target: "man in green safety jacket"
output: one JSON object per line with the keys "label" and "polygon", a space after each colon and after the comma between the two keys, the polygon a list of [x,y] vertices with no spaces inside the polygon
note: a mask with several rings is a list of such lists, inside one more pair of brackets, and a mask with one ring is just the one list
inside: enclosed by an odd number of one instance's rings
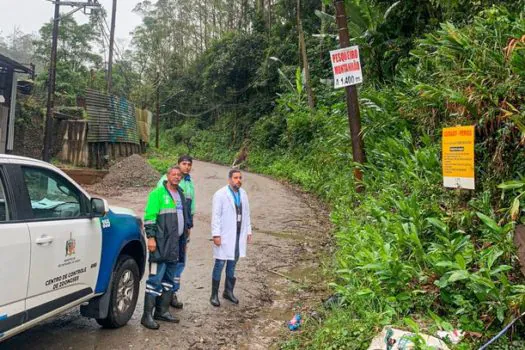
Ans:
{"label": "man in green safety jacket", "polygon": [[168,311],[174,292],[174,286],[176,282],[176,272],[180,257],[183,253],[189,230],[190,207],[185,199],[183,191],[178,185],[182,179],[183,175],[179,166],[172,166],[167,173],[167,178],[162,187],[155,188],[149,195],[145,210],[144,225],[147,238],[147,245],[149,252],[150,271],[146,284],[146,289],[144,307],[144,313],[141,320],[141,324],[150,329],[159,329],[156,319],[176,323],[180,321]]}
{"label": "man in green safety jacket", "polygon": [[[183,190],[187,205],[191,208],[188,225],[190,229],[193,227],[193,219],[195,212],[195,191],[194,184],[190,175],[192,168],[193,159],[188,155],[183,155],[178,160],[178,165],[182,171],[183,177],[178,186]],[[174,308],[181,309],[183,308],[183,303],[179,301],[176,293],[180,288],[180,281],[182,273],[185,267],[186,259],[186,246],[189,241],[189,238],[183,242],[183,247],[176,270],[175,275],[174,291],[171,304]],[[166,180],[166,174],[158,181],[157,187],[163,187],[163,185]]]}

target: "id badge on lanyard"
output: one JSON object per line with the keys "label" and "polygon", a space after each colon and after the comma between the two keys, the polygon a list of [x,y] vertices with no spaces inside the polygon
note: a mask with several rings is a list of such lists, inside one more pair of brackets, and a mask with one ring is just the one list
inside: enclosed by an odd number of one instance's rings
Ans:
{"label": "id badge on lanyard", "polygon": [[[236,210],[237,218],[237,223],[240,223],[242,220],[242,212],[240,198],[240,193],[237,194],[238,197],[236,197],[235,193],[230,189],[232,188],[228,188],[234,200]],[[239,205],[237,205],[237,200],[239,203]]]}

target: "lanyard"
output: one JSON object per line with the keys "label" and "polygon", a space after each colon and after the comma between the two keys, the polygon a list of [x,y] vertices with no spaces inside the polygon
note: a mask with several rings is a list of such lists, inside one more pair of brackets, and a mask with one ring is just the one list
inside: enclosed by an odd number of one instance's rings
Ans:
{"label": "lanyard", "polygon": [[241,203],[240,195],[240,191],[236,191],[238,192],[236,193],[232,190],[230,186],[228,186],[228,188],[230,192],[231,193],[234,200],[236,206],[239,207],[240,207]]}

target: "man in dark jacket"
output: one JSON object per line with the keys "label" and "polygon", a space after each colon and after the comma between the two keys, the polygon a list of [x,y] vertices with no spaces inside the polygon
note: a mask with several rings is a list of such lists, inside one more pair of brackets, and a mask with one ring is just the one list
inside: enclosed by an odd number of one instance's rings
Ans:
{"label": "man in dark jacket", "polygon": [[149,195],[145,211],[144,226],[148,240],[147,244],[149,252],[150,272],[146,285],[144,311],[141,322],[146,328],[158,330],[159,326],[156,320],[178,323],[179,319],[172,315],[169,310],[169,306],[172,299],[174,285],[176,277],[176,267],[179,260],[180,248],[187,238],[190,209],[185,199],[184,194],[179,185],[182,178],[182,172],[179,166],[172,166],[167,173],[167,180],[162,187],[155,188]]}

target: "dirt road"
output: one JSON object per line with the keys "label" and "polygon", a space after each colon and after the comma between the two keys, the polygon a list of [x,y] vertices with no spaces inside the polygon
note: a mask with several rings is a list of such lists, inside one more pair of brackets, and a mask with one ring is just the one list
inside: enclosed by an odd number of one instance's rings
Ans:
{"label": "dirt road", "polygon": [[[193,175],[197,192],[197,212],[189,249],[188,262],[182,278],[182,287],[179,295],[184,304],[184,310],[173,310],[181,319],[180,324],[162,323],[159,331],[146,330],[140,324],[144,286],[143,278],[139,302],[132,319],[127,326],[116,330],[102,330],[95,321],[81,317],[78,308],[41,324],[1,344],[0,349],[218,349],[270,349],[279,336],[287,332],[286,321],[310,299],[319,299],[315,295],[316,287],[318,242],[326,233],[321,222],[326,220],[320,206],[273,180],[250,173],[244,173],[244,186],[250,199],[254,241],[248,248],[248,257],[239,262],[237,271],[238,279],[235,292],[241,303],[236,306],[221,298],[221,308],[215,308],[209,304],[211,273],[213,263],[210,238],[210,223],[211,199],[214,192],[226,183],[227,167],[195,161]],[[118,195],[110,197],[101,193],[113,205],[133,208],[142,216],[148,190],[141,188],[131,188]]]}

